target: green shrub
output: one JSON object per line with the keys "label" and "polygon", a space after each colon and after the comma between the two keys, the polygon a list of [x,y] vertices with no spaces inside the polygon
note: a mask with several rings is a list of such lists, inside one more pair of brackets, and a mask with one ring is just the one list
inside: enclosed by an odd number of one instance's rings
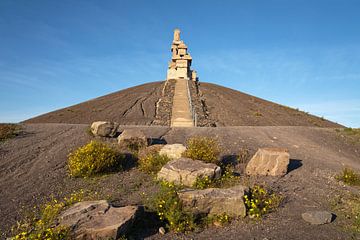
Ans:
{"label": "green shrub", "polygon": [[345,184],[353,186],[360,186],[360,175],[355,172],[351,169],[347,168],[344,168],[341,174],[337,175],[335,178],[340,181],[344,182]]}
{"label": "green shrub", "polygon": [[160,153],[155,152],[151,152],[151,153],[139,158],[138,163],[140,170],[146,172],[146,173],[155,174],[160,171],[163,166],[168,162],[171,161],[169,160],[171,159],[166,156],[158,154]]}
{"label": "green shrub", "polygon": [[187,157],[196,160],[200,160],[205,162],[214,163],[219,163],[220,147],[218,143],[215,139],[207,137],[193,137],[187,140],[187,149],[183,154],[184,157]]}
{"label": "green shrub", "polygon": [[14,124],[0,124],[0,142],[1,142],[5,140],[16,136],[18,131],[20,127],[18,125]]}
{"label": "green shrub", "polygon": [[177,193],[179,187],[171,183],[170,183],[164,181],[160,183],[160,190],[153,196],[147,201],[146,206],[150,211],[156,212],[160,220],[165,221],[169,229],[175,232],[188,232],[194,230],[196,226],[193,215],[184,211],[180,200]]}
{"label": "green shrub", "polygon": [[80,176],[85,177],[97,174],[111,172],[116,170],[120,170],[125,159],[125,156],[119,153],[114,149],[106,144],[96,141],[91,141],[91,142],[69,154],[68,161],[68,165],[71,176],[78,177]]}
{"label": "green shrub", "polygon": [[[84,190],[79,190],[81,191],[71,194],[69,198],[65,198],[61,201],[54,199],[43,205],[39,210],[39,214],[32,213],[32,216],[26,218],[23,221],[19,222],[17,226],[12,229],[13,233],[18,233],[11,239],[17,239],[24,240],[31,239],[38,240],[45,239],[58,240],[71,239],[69,229],[62,227],[56,227],[55,221],[61,212],[67,207],[77,202],[81,202],[84,196]],[[37,218],[33,216],[38,215]]]}
{"label": "green shrub", "polygon": [[240,178],[240,177],[235,174],[234,171],[233,167],[231,165],[227,165],[222,167],[222,174],[220,178],[216,179],[212,179],[206,176],[206,177],[197,178],[193,186],[193,187],[197,189],[216,188],[225,188],[233,186],[239,184]]}
{"label": "green shrub", "polygon": [[268,191],[263,187],[258,185],[254,185],[250,190],[248,194],[248,195],[244,195],[245,205],[247,209],[247,214],[252,218],[259,218],[264,215],[276,209],[281,203],[283,199],[283,197],[274,193],[271,193]]}

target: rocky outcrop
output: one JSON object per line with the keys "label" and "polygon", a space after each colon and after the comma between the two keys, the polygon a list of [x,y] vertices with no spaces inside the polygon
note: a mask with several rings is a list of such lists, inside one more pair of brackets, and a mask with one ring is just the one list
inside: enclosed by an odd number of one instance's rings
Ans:
{"label": "rocky outcrop", "polygon": [[108,137],[112,137],[116,136],[117,132],[118,124],[114,122],[98,121],[97,122],[93,122],[91,125],[91,131],[95,136]]}
{"label": "rocky outcrop", "polygon": [[185,152],[186,148],[184,145],[180,144],[169,144],[162,147],[159,153],[160,155],[164,155],[170,158],[171,159],[177,159],[181,158],[183,153]]}
{"label": "rocky outcrop", "polygon": [[248,188],[243,186],[236,186],[231,188],[226,189],[212,188],[201,190],[185,190],[179,193],[179,197],[183,205],[184,209],[191,212],[195,214],[199,214],[218,215],[225,213],[229,215],[229,216],[238,217],[238,216],[245,217],[246,213],[246,209],[243,197],[248,190]]}
{"label": "rocky outcrop", "polygon": [[156,125],[169,126],[171,121],[171,115],[173,100],[173,98],[175,90],[175,80],[168,80],[163,83],[162,89],[161,96],[157,102],[156,103],[156,107],[155,118],[151,125]]}
{"label": "rocky outcrop", "polygon": [[205,163],[201,161],[189,159],[190,158],[182,158],[170,161],[164,166],[162,168],[156,177],[160,180],[165,180],[169,182],[173,182],[176,184],[182,184],[186,186],[191,186],[195,183],[197,178],[208,177],[211,179],[219,178],[221,174],[221,168],[215,164],[209,163]]}
{"label": "rocky outcrop", "polygon": [[284,176],[287,172],[290,161],[290,156],[287,149],[277,148],[260,148],[252,158],[249,162],[246,167],[246,173],[249,175],[259,175],[280,176]]}
{"label": "rocky outcrop", "polygon": [[141,130],[137,129],[125,129],[118,138],[118,143],[127,145],[128,144],[135,143],[139,144],[143,146],[147,146],[148,144],[148,140],[146,136]]}
{"label": "rocky outcrop", "polygon": [[333,214],[327,211],[310,211],[302,214],[302,216],[303,220],[313,225],[320,225],[324,224],[331,223],[333,219]]}
{"label": "rocky outcrop", "polygon": [[128,232],[139,212],[139,207],[135,206],[129,206],[116,208],[111,206],[106,200],[101,200],[99,201],[86,201],[77,203],[62,213],[59,218],[60,227],[62,226],[70,228],[71,232],[75,239],[116,239]]}

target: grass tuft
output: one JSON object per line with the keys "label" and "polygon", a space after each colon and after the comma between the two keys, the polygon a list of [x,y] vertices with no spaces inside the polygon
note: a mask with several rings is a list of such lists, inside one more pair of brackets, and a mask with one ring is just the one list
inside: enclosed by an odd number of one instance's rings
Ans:
{"label": "grass tuft", "polygon": [[360,186],[360,174],[357,173],[353,170],[349,168],[344,168],[342,172],[338,175],[335,178],[339,181],[341,181],[348,185],[353,186]]}

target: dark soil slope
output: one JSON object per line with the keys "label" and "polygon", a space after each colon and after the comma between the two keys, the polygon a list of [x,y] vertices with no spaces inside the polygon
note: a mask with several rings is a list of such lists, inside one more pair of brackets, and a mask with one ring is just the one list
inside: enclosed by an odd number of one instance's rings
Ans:
{"label": "dark soil slope", "polygon": [[206,107],[209,114],[209,118],[216,122],[216,126],[306,126],[329,127],[339,127],[340,125],[318,117],[308,114],[304,112],[271,102],[228,88],[213,84],[207,83],[200,83],[199,89],[203,99],[205,100]]}
{"label": "dark soil slope", "polygon": [[114,121],[121,124],[132,125],[149,125],[154,121],[155,117],[156,102],[158,101],[161,95],[162,83],[160,82],[152,82],[123,90],[97,98],[72,106],[45,114],[25,121],[27,123],[79,123],[88,124],[97,121]]}
{"label": "dark soil slope", "polygon": [[[358,189],[345,186],[333,177],[342,170],[344,165],[357,171],[360,170],[360,144],[354,142],[347,136],[330,128],[276,126],[268,127],[255,126],[206,128],[173,128],[158,126],[134,126],[130,128],[139,128],[150,138],[163,138],[168,143],[185,143],[188,138],[194,135],[216,137],[221,145],[221,155],[227,159],[234,158],[243,147],[248,147],[252,154],[260,147],[283,147],[289,149],[291,159],[289,173],[282,178],[271,177],[245,178],[239,184],[248,184],[253,181],[266,184],[281,193],[285,198],[285,204],[259,222],[240,219],[222,228],[209,227],[198,233],[194,232],[184,236],[169,233],[164,236],[158,233],[158,226],[151,221],[146,225],[136,224],[134,239],[292,239],[310,240],[315,239],[359,239],[357,234],[353,238],[343,229],[348,223],[347,217],[339,211],[333,212],[338,216],[333,223],[320,226],[308,224],[301,219],[302,212],[313,210],[332,210],[331,203],[339,196],[345,196],[351,192],[358,193]],[[21,134],[0,144],[0,239],[5,239],[5,235],[10,236],[10,229],[30,211],[33,206],[40,206],[51,199],[51,195],[60,200],[81,189],[97,192],[100,199],[109,199],[119,206],[134,205],[142,205],[144,201],[143,192],[146,196],[156,190],[152,176],[141,172],[135,167],[122,172],[86,179],[69,177],[67,167],[67,154],[93,139],[86,131],[88,125],[82,124],[23,124]],[[240,163],[239,167],[240,175],[243,168]],[[120,130],[131,127],[122,126]],[[108,140],[116,143],[116,139]]]}
{"label": "dark soil slope", "polygon": [[[198,106],[197,105],[198,116],[202,116],[206,115],[208,122],[212,122],[217,126],[306,126],[329,127],[340,127],[340,125],[312,115],[284,106],[261,99],[238,91],[217,85],[208,83],[200,83],[198,87]],[[25,121],[25,123],[57,123],[88,124],[94,121],[104,120],[105,121],[115,121],[124,125],[153,125],[156,118],[156,104],[160,98],[164,98],[162,91],[165,82],[153,82],[123,90],[72,106],[42,115]]]}

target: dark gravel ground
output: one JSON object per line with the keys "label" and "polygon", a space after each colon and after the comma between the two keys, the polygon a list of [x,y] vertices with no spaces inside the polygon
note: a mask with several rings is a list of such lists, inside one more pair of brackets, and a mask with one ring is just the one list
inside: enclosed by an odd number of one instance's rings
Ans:
{"label": "dark gravel ground", "polygon": [[[162,236],[157,233],[158,224],[150,215],[150,221],[145,221],[145,217],[135,227],[133,234],[136,238],[157,239],[307,239],[350,239],[351,233],[343,231],[343,227],[348,221],[340,216],[331,224],[316,226],[309,225],[301,219],[301,213],[311,210],[331,210],[331,201],[338,195],[344,195],[351,191],[358,193],[358,189],[344,186],[333,178],[345,165],[360,171],[360,145],[349,140],[331,128],[305,127],[254,127],[178,128],[139,126],[150,138],[158,139],[162,137],[167,143],[183,143],[191,136],[199,135],[216,137],[222,145],[222,156],[236,155],[241,147],[248,147],[253,153],[259,147],[284,147],[289,149],[292,161],[292,169],[284,178],[267,177],[251,178],[252,182],[265,183],[283,194],[286,199],[282,207],[259,222],[254,222],[247,218],[235,221],[223,228],[209,227],[200,232],[187,235],[177,235],[170,233]],[[143,200],[142,193],[150,194],[155,188],[152,178],[132,167],[123,172],[88,179],[70,178],[67,174],[66,163],[68,153],[91,140],[91,136],[87,133],[88,125],[80,124],[23,124],[21,134],[0,144],[0,231],[8,235],[11,226],[21,219],[23,211],[28,211],[34,206],[38,206],[48,200],[51,195],[60,198],[67,196],[73,191],[84,189],[98,192],[99,197],[114,201],[117,205],[142,204]],[[122,126],[126,128],[138,126]],[[360,236],[353,236],[356,240]]]}

